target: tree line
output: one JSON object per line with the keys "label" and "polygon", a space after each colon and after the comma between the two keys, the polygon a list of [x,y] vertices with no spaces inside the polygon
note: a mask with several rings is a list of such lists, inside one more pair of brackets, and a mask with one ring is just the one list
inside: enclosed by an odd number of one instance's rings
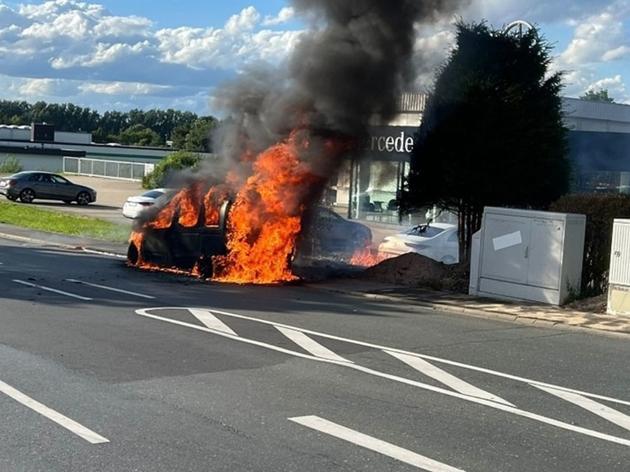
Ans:
{"label": "tree line", "polygon": [[211,131],[218,125],[218,120],[211,116],[200,116],[188,111],[151,109],[145,110],[134,109],[127,112],[109,111],[103,113],[69,103],[59,104],[42,102],[30,103],[23,101],[16,101],[0,100],[0,124],[17,125],[29,125],[34,122],[52,124],[60,131],[92,133],[93,141],[99,143],[115,142],[126,145],[155,146],[165,146],[170,140],[174,149],[198,152],[212,152]]}

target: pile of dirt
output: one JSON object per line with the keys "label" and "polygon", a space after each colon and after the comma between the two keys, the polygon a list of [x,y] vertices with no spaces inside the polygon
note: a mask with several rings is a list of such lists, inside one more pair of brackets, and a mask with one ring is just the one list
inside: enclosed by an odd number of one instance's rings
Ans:
{"label": "pile of dirt", "polygon": [[467,293],[469,281],[469,269],[463,265],[447,265],[415,253],[408,253],[394,258],[388,259],[364,271],[359,277],[360,279],[411,287],[422,287],[437,290],[443,290]]}

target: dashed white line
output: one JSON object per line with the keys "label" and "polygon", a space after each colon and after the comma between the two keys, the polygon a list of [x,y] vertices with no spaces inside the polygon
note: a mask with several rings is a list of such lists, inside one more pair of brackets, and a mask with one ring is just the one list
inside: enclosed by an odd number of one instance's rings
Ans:
{"label": "dashed white line", "polygon": [[0,381],[0,392],[8,396],[16,401],[38,413],[92,444],[109,443],[108,439],[98,434],[75,421],[48,407],[40,403],[2,381]]}
{"label": "dashed white line", "polygon": [[325,359],[334,360],[340,362],[352,362],[338,355],[324,346],[320,344],[300,331],[283,327],[276,326],[276,329],[296,344],[315,356]]}
{"label": "dashed white line", "polygon": [[[343,366],[371,375],[427,390],[433,392],[485,406],[550,425],[569,431],[604,440],[610,442],[630,447],[630,440],[592,430],[500,403],[456,392],[432,385],[374,370],[357,364],[318,357],[287,349],[259,341],[236,336],[216,330],[185,322],[152,314],[151,311],[184,309],[189,311],[189,308],[168,307],[138,309],[135,314],[152,319],[222,336],[233,340],[306,359]],[[221,314],[227,313],[213,309],[214,312]],[[240,318],[248,318],[241,315],[231,315]],[[323,337],[332,337],[328,334]],[[275,323],[265,322],[272,325]]]}
{"label": "dashed white line", "polygon": [[64,279],[68,282],[105,290],[129,295],[146,299],[155,299],[155,297],[140,293],[121,289],[107,286],[98,284],[91,283],[75,279]]}
{"label": "dashed white line", "polygon": [[511,403],[497,396],[478,388],[451,374],[416,356],[412,356],[396,352],[385,350],[385,352],[398,359],[427,376],[434,379],[458,392],[468,395],[493,401],[511,406],[516,406]]}
{"label": "dashed white line", "polygon": [[194,309],[189,309],[190,313],[194,316],[200,321],[207,327],[214,330],[229,334],[235,336],[239,336],[232,329],[216,317],[210,310]]}
{"label": "dashed white line", "polygon": [[71,293],[44,286],[24,281],[23,280],[13,279],[13,282],[30,287],[34,288],[38,288],[42,290],[58,294],[77,299],[85,301],[91,301],[93,298],[86,297]]}
{"label": "dashed white line", "polygon": [[536,385],[532,385],[535,387],[569,402],[585,409],[625,429],[630,431],[630,417],[620,412],[593,400],[577,394],[547,387]]}
{"label": "dashed white line", "polygon": [[464,472],[463,470],[448,465],[390,443],[337,424],[317,416],[304,416],[300,417],[288,418],[290,421],[351,443],[429,472]]}

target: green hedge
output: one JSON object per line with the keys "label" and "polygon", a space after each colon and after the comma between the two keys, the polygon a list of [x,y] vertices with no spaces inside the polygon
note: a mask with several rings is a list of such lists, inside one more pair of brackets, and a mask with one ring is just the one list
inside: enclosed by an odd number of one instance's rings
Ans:
{"label": "green hedge", "polygon": [[160,188],[168,186],[169,180],[179,171],[190,168],[196,168],[202,159],[202,156],[198,154],[184,151],[178,151],[169,155],[157,164],[153,172],[146,175],[143,179],[142,185],[144,189]]}
{"label": "green hedge", "polygon": [[614,218],[630,218],[630,196],[619,194],[584,194],[582,195],[566,195],[551,205],[550,210],[558,212],[583,214],[587,216],[584,259],[582,275],[581,298],[603,294],[607,290],[612,238],[613,222]]}

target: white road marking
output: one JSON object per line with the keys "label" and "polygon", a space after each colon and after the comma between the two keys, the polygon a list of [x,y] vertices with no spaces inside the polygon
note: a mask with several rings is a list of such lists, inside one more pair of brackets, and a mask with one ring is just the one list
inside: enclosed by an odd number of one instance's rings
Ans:
{"label": "white road marking", "polygon": [[91,283],[75,279],[65,279],[65,281],[72,283],[79,284],[92,287],[114,292],[125,294],[146,299],[155,299],[155,297],[136,292],[129,291],[103,285]]}
{"label": "white road marking", "polygon": [[290,421],[351,443],[429,472],[465,472],[461,469],[455,468],[382,440],[375,438],[316,416],[304,416],[300,417],[288,418]]}
{"label": "white road marking", "polygon": [[[475,403],[547,424],[563,429],[610,442],[630,447],[630,440],[610,435],[574,425],[499,403],[463,394],[428,384],[374,370],[356,364],[317,357],[290,350],[258,341],[231,335],[223,332],[184,322],[151,314],[150,311],[171,310],[189,310],[189,308],[173,307],[162,307],[135,310],[137,315],[214,334],[256,346],[306,359],[343,366],[374,376],[387,379],[433,392]],[[224,311],[212,310],[217,313],[231,316]],[[252,319],[241,315],[230,314],[234,317]],[[292,329],[288,325],[276,325]],[[330,334],[323,337],[333,338]],[[260,321],[265,323],[275,325],[274,323]],[[393,349],[381,348],[389,350]]]}
{"label": "white road marking", "polygon": [[343,362],[352,362],[338,355],[324,346],[320,344],[300,331],[294,329],[290,329],[278,326],[275,328],[292,341],[316,357]]}
{"label": "white road marking", "polygon": [[[630,401],[623,400],[606,396],[560,386],[497,371],[437,357],[403,350],[367,342],[355,340],[347,338],[296,327],[261,319],[218,310],[212,310],[216,313],[226,316],[252,321],[277,327],[279,326],[300,331],[306,334],[310,334],[328,339],[335,340],[370,348],[415,356],[427,360],[475,371],[532,385],[539,385],[579,394],[585,396],[624,405],[630,406]],[[188,310],[188,308],[178,307],[161,307],[154,310]]]}
{"label": "white road marking", "polygon": [[122,259],[127,259],[127,255],[113,253],[102,251],[85,248],[81,248],[81,250],[85,253],[104,256],[117,258]]}
{"label": "white road marking", "polygon": [[52,409],[40,403],[2,381],[0,381],[0,392],[6,395],[25,406],[54,422],[92,444],[108,443],[109,440],[82,425]]}
{"label": "white road marking", "polygon": [[85,297],[75,294],[63,291],[48,287],[20,280],[14,279],[13,282],[34,288],[38,288],[42,290],[58,294],[77,299],[85,301],[91,301],[92,298]]}
{"label": "white road marking", "polygon": [[446,385],[454,390],[464,394],[493,401],[514,407],[515,405],[497,396],[476,387],[435,366],[427,361],[418,357],[386,350],[385,352],[400,360],[420,372]]}
{"label": "white road marking", "polygon": [[239,336],[232,329],[216,317],[210,310],[196,309],[189,309],[190,313],[196,317],[200,321],[208,328],[235,336]]}
{"label": "white road marking", "polygon": [[535,387],[585,409],[625,429],[630,431],[630,417],[620,412],[586,397],[573,393],[537,385],[532,385]]}

